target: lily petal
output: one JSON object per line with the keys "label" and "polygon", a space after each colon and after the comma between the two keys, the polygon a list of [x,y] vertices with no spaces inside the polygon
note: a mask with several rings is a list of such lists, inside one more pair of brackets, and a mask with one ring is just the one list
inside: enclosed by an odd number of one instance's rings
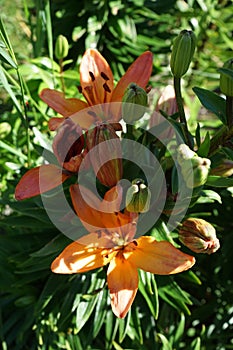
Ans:
{"label": "lily petal", "polygon": [[89,247],[106,248],[110,249],[111,247],[112,249],[114,248],[116,244],[113,240],[113,236],[110,231],[104,230],[100,230],[102,231],[94,232],[89,234],[85,234],[85,235],[77,240],[77,242],[86,246]]}
{"label": "lily petal", "polygon": [[101,267],[109,263],[112,258],[107,249],[91,248],[77,242],[73,242],[65,248],[59,256],[52,262],[51,267],[52,272],[63,274],[68,274],[85,272],[91,270]]}
{"label": "lily petal", "polygon": [[82,88],[82,92],[84,96],[90,105],[105,103],[110,101],[113,88],[113,75],[110,67],[107,62],[104,58],[97,50],[93,49],[88,49],[84,54],[80,66],[80,81]]}
{"label": "lily petal", "polygon": [[49,130],[53,131],[57,130],[66,119],[66,117],[53,117],[51,118],[50,119],[48,123],[49,129]]}
{"label": "lily petal", "polygon": [[82,222],[85,228],[90,232],[92,232],[104,227],[102,221],[101,213],[98,209],[101,203],[100,199],[94,195],[91,191],[84,187],[80,185],[75,184],[70,186],[70,192],[72,201],[75,211]]}
{"label": "lily petal", "polygon": [[40,98],[51,108],[65,117],[67,117],[87,107],[88,106],[86,102],[76,98],[72,98],[66,99],[63,93],[59,91],[47,88],[42,90],[40,94]]}
{"label": "lily petal", "polygon": [[192,267],[195,262],[195,258],[182,252],[178,249],[174,247],[170,242],[164,241],[157,242],[154,237],[143,236],[136,240],[136,245],[133,251],[131,252],[124,253],[125,258],[131,263],[143,270],[154,274],[165,275],[178,273],[186,270]]}
{"label": "lily petal", "polygon": [[[127,227],[133,221],[135,221],[135,218],[132,219],[130,215],[126,215],[119,212],[104,212],[102,207],[101,200],[96,196],[92,192],[86,188],[80,185],[75,184],[70,186],[70,190],[72,202],[75,210],[82,223],[86,229],[90,232],[98,231],[107,228],[109,232],[118,228]],[[112,196],[112,194],[109,195]]]}
{"label": "lily petal", "polygon": [[120,318],[124,318],[132,304],[136,295],[138,287],[138,275],[137,268],[124,258],[122,254],[118,253],[116,257],[112,259],[109,265],[107,273],[107,277],[108,287],[110,291],[111,303],[112,308],[113,312],[116,316]]}
{"label": "lily petal", "polygon": [[101,211],[107,212],[111,212],[111,213],[120,211],[120,207],[122,199],[123,191],[122,186],[118,185],[113,187],[108,191],[107,191],[104,197],[104,199],[101,203],[100,208]]}
{"label": "lily petal", "polygon": [[140,86],[140,87],[145,88],[148,83],[150,77],[152,72],[153,56],[151,52],[147,51],[141,55],[134,61],[120,80],[116,86],[113,92],[112,96],[111,101],[114,102],[122,101],[123,96],[125,91],[129,84],[133,82]]}
{"label": "lily petal", "polygon": [[25,173],[19,182],[16,187],[15,193],[15,197],[17,200],[21,200],[33,197],[50,190],[54,188],[63,183],[66,179],[70,177],[70,175],[62,173],[62,169],[53,164],[48,164],[46,165],[42,165],[38,167],[32,169]]}

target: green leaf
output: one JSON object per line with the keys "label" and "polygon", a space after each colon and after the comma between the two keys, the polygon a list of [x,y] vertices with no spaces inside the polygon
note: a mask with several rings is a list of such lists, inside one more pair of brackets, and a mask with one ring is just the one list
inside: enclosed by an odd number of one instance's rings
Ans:
{"label": "green leaf", "polygon": [[200,145],[198,149],[197,154],[201,157],[207,157],[209,152],[210,146],[210,137],[209,132],[207,132],[205,137],[203,141]]}
{"label": "green leaf", "polygon": [[221,204],[222,202],[220,195],[216,192],[212,190],[202,190],[200,193],[200,197],[198,199],[196,203],[214,203],[212,202],[216,201]]}
{"label": "green leaf", "polygon": [[184,333],[185,327],[185,317],[183,313],[181,313],[181,318],[177,328],[174,336],[173,347],[175,348],[179,348],[179,344],[182,337]]}
{"label": "green leaf", "polygon": [[223,187],[227,188],[228,187],[232,187],[233,185],[233,178],[225,178],[218,176],[211,175],[209,176],[208,177],[205,185],[208,186],[219,187]]}
{"label": "green leaf", "polygon": [[104,280],[99,278],[97,274],[92,274],[91,286],[86,295],[83,295],[83,297],[79,304],[78,304],[76,312],[76,324],[77,332],[79,332],[83,327],[86,323],[90,317],[98,300],[99,296],[99,294],[98,293],[93,295],[89,294],[96,290],[103,288],[104,282]]}
{"label": "green leaf", "polygon": [[6,72],[2,69],[4,68],[0,67],[0,81],[1,81],[4,88],[7,92],[11,98],[16,108],[20,114],[21,115],[23,115],[23,112],[20,103],[19,103],[17,98],[6,77]]}
{"label": "green leaf", "polygon": [[202,88],[196,87],[194,87],[193,90],[204,107],[206,108],[215,114],[220,120],[223,124],[227,125],[226,110],[226,103],[225,99],[214,93],[208,90]]}
{"label": "green leaf", "polygon": [[191,346],[192,350],[201,350],[201,340],[199,336],[198,338],[194,339],[191,344]]}
{"label": "green leaf", "polygon": [[181,289],[179,285],[169,276],[157,276],[158,290],[159,296],[165,301],[179,311],[183,311],[185,314],[189,315],[191,314],[189,309],[186,304],[191,305],[192,305],[192,302],[189,297],[188,293]]}
{"label": "green leaf", "polygon": [[0,59],[1,59],[6,63],[7,63],[15,69],[17,69],[17,65],[13,60],[9,54],[6,50],[7,50],[6,46],[0,41]]}
{"label": "green leaf", "polygon": [[[151,313],[156,320],[158,317],[158,293],[157,289],[156,282],[153,284],[153,288],[152,289],[152,284],[148,283],[148,273],[140,270],[139,273],[140,278],[139,283],[139,290],[142,295],[144,298],[149,308]],[[150,275],[151,278],[155,276]]]}
{"label": "green leaf", "polygon": [[46,256],[50,256],[55,254],[62,250],[68,243],[68,239],[63,234],[59,234],[59,235],[55,237],[44,246],[42,248],[35,252],[30,254],[31,257],[36,257],[34,258],[40,257],[42,258]]}
{"label": "green leaf", "polygon": [[173,350],[172,346],[167,338],[161,333],[157,333],[157,336],[160,341],[161,341],[162,345],[163,345],[162,350]]}
{"label": "green leaf", "polygon": [[200,128],[201,130],[200,125],[198,122],[195,134],[197,146],[199,147],[201,143],[201,141]]}
{"label": "green leaf", "polygon": [[129,311],[126,317],[127,318],[121,319],[118,320],[119,326],[119,342],[122,343],[124,339],[127,334],[127,332],[128,330],[131,317],[131,309],[129,309]]}
{"label": "green leaf", "polygon": [[106,315],[107,311],[106,305],[107,305],[108,294],[108,290],[106,288],[99,292],[95,310],[95,315],[92,324],[93,328],[92,332],[93,336],[93,338],[96,338],[105,320]]}

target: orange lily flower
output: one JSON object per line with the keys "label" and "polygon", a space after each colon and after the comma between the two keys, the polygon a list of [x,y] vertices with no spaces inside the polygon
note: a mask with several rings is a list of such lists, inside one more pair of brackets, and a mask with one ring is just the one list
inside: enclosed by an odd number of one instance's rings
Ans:
{"label": "orange lily flower", "polygon": [[[161,275],[175,274],[186,270],[192,267],[196,260],[193,257],[182,252],[167,241],[156,241],[154,237],[148,236],[142,236],[134,240],[136,229],[136,217],[127,212],[123,213],[119,211],[121,201],[122,191],[120,186],[114,187],[105,194],[104,201],[101,201],[88,190],[79,185],[72,185],[70,189],[72,201],[76,212],[84,225],[91,233],[84,236],[66,247],[63,251],[53,262],[51,266],[52,271],[56,273],[65,274],[80,273],[95,269],[109,264],[107,272],[107,281],[110,292],[112,310],[117,317],[121,318],[125,317],[133,302],[137,292],[138,286],[138,269]],[[82,197],[83,193],[88,201],[92,206],[86,203]]]}
{"label": "orange lily flower", "polygon": [[75,123],[71,119],[67,119],[58,130],[53,142],[53,151],[60,165],[60,167],[54,164],[44,164],[35,168],[31,169],[24,174],[17,185],[15,191],[15,199],[20,200],[30,198],[50,190],[58,186],[74,174],[77,174],[82,161],[86,153],[84,138],[81,127]]}
{"label": "orange lily flower", "polygon": [[[75,98],[66,99],[63,93],[52,89],[43,89],[40,95],[41,99],[50,107],[63,116],[63,118],[50,118],[49,125],[50,130],[56,130],[59,125],[68,117],[75,114],[77,112],[91,106],[101,104],[113,102],[121,102],[124,93],[129,84],[133,82],[145,89],[150,77],[152,70],[152,53],[148,51],[145,52],[135,60],[114,88],[113,74],[108,63],[98,51],[94,49],[88,49],[83,55],[80,67],[80,82],[81,86],[80,90],[85,98],[86,102],[82,100]],[[88,128],[95,120],[90,114],[86,113],[84,116],[79,115],[79,123],[81,127]],[[113,117],[113,121],[118,122],[120,118],[120,114],[118,109],[118,113]]]}

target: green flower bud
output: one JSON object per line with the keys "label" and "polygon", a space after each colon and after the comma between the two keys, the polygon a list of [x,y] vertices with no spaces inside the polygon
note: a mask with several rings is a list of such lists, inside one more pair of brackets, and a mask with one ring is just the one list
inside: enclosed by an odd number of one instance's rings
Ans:
{"label": "green flower bud", "polygon": [[192,31],[184,30],[182,30],[178,36],[176,38],[173,45],[171,56],[170,64],[171,70],[174,76],[175,77],[180,78],[186,73],[188,69],[194,54],[196,44],[196,40],[195,35]]}
{"label": "green flower bud", "polygon": [[145,212],[149,210],[151,195],[151,193],[149,189],[145,184],[143,180],[139,179],[132,180],[132,184],[128,190],[126,194],[126,209],[130,212]]}
{"label": "green flower bud", "polygon": [[181,173],[183,177],[188,188],[193,188],[201,186],[206,182],[210,169],[211,161],[207,158],[201,158],[186,145],[182,144],[178,147],[177,160],[181,169]]}
{"label": "green flower bud", "polygon": [[187,218],[183,223],[179,231],[179,240],[187,247],[194,252],[199,253],[204,253],[211,254],[215,252],[219,249],[220,245],[219,241],[216,236],[216,231],[214,227],[209,223],[203,219],[193,218]]}
{"label": "green flower bud", "polygon": [[61,35],[60,34],[57,38],[55,46],[55,55],[57,59],[64,59],[68,54],[69,46],[68,41],[65,36]]}
{"label": "green flower bud", "polygon": [[138,120],[142,117],[145,112],[144,108],[140,107],[141,106],[146,107],[148,104],[146,91],[135,83],[131,83],[127,88],[125,91],[122,101],[122,116],[123,120],[127,123],[131,123]]}
{"label": "green flower bud", "polygon": [[[227,96],[232,96],[233,98],[233,77],[232,77],[229,75],[222,72],[221,71],[220,78],[220,88],[221,92]],[[229,59],[223,66],[223,68],[225,68],[233,72],[233,58],[231,59]]]}

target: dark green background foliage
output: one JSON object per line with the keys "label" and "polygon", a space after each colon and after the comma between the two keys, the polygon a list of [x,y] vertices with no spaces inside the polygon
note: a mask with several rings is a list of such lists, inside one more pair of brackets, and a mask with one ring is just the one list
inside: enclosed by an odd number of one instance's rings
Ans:
{"label": "dark green background foliage", "polygon": [[[78,69],[81,57],[88,47],[97,47],[109,63],[117,81],[132,62],[145,50],[151,50],[154,55],[153,72],[150,83],[155,91],[151,99],[153,104],[159,95],[160,88],[172,82],[169,66],[170,51],[174,37],[183,29],[192,29],[197,37],[197,48],[191,68],[184,80],[184,99],[189,112],[189,126],[202,156],[207,156],[209,147],[207,131],[212,135],[225,123],[224,112],[217,118],[216,111],[219,107],[219,99],[209,91],[219,92],[219,69],[228,58],[232,57],[233,7],[232,1],[206,0],[168,1],[124,0],[87,0],[19,1],[10,3],[0,0],[2,11],[0,54],[0,150],[1,192],[0,237],[0,342],[3,350],[55,350],[59,349],[86,350],[104,349],[171,350],[179,349],[202,350],[220,350],[233,349],[233,295],[232,276],[233,226],[232,222],[233,202],[233,177],[218,183],[212,177],[193,199],[186,216],[200,217],[212,223],[216,228],[221,245],[220,250],[212,255],[195,255],[197,262],[191,271],[174,276],[155,276],[140,271],[139,291],[130,312],[124,320],[116,319],[111,310],[105,278],[105,269],[73,276],[61,276],[50,273],[50,264],[58,253],[69,243],[69,239],[60,233],[49,220],[39,197],[17,203],[14,198],[14,189],[22,175],[30,168],[42,163],[41,153],[47,148],[47,160],[54,161],[50,151],[52,136],[47,127],[47,121],[54,113],[41,102],[38,95],[43,87],[62,89],[59,61],[54,56],[54,45],[59,34],[65,35],[69,42],[69,53],[62,67],[67,97],[80,97],[77,88],[79,81]],[[151,233],[160,240],[167,237],[166,218],[162,216]],[[233,159],[232,144],[222,149],[211,161],[216,162],[221,158]],[[177,232],[173,232],[173,239],[177,242]],[[201,107],[198,97],[205,108]]]}

